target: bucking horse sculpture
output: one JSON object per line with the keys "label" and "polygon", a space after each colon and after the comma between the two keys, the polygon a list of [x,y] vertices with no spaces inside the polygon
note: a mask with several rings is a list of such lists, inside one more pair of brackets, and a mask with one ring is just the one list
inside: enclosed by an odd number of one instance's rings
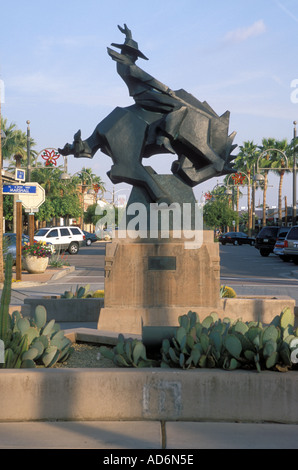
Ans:
{"label": "bucking horse sculpture", "polygon": [[125,26],[118,29],[126,36],[124,44],[111,44],[120,49],[121,53],[107,47],[108,53],[117,63],[117,71],[126,84],[136,104],[123,108],[117,107],[104,119],[99,123],[90,137],[82,142],[80,129],[75,135],[73,143],[65,145],[59,152],[64,156],[72,154],[76,157],[92,158],[99,149],[112,158],[113,164],[108,174],[113,183],[125,182],[137,186],[145,187],[154,202],[172,203],[171,198],[156,181],[149,170],[142,163],[142,159],[158,154],[172,153],[179,157],[173,162],[171,171],[191,187],[215,176],[233,173],[232,161],[235,157],[230,154],[236,146],[233,142],[236,133],[228,134],[229,120],[230,113],[228,111],[219,117],[207,102],[201,102],[183,89],[173,91],[144,71],[135,64],[138,58],[149,60],[139,49],[137,42],[133,40],[131,31]]}

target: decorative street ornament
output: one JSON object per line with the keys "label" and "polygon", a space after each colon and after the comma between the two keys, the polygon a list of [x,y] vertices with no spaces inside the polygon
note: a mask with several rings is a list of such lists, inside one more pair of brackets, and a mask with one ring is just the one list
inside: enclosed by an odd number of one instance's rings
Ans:
{"label": "decorative street ornament", "polygon": [[97,194],[101,188],[102,187],[98,184],[93,184],[93,189],[95,192]]}
{"label": "decorative street ornament", "polygon": [[61,156],[59,152],[56,149],[52,148],[48,148],[46,149],[45,149],[40,153],[42,158],[45,160],[45,166],[57,166],[57,161],[60,157]]}
{"label": "decorative street ornament", "polygon": [[246,175],[245,175],[240,172],[241,173],[236,173],[232,175],[231,176],[234,181],[235,185],[239,185],[237,184],[243,185],[244,183],[245,178],[246,180]]}
{"label": "decorative street ornament", "polygon": [[205,194],[204,192],[204,198],[207,200],[211,200],[213,196],[212,195],[210,192],[206,192]]}

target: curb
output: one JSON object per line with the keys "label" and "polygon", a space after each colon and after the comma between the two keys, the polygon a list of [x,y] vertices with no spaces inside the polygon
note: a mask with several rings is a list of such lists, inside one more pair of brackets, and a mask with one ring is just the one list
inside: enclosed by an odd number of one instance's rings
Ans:
{"label": "curb", "polygon": [[[32,287],[41,285],[45,285],[50,281],[56,280],[65,276],[74,271],[75,271],[75,266],[71,266],[58,273],[53,274],[52,277],[45,281],[27,281],[13,282],[12,285],[12,290],[15,290],[24,287]],[[0,284],[0,289],[3,289],[3,283]]]}
{"label": "curb", "polygon": [[55,280],[60,279],[60,278],[65,276],[70,273],[75,271],[75,266],[71,266],[67,268],[66,268],[62,271],[54,274],[51,278],[50,281]]}

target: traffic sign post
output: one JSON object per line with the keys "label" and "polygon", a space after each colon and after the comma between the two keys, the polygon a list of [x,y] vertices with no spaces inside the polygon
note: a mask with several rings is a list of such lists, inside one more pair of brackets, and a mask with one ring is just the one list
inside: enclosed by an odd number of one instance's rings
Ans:
{"label": "traffic sign post", "polygon": [[39,207],[42,205],[45,200],[45,190],[37,183],[26,183],[26,186],[33,187],[35,188],[35,193],[27,192],[29,193],[23,193],[19,195],[19,197],[25,210],[29,212],[28,222],[29,236],[30,244],[33,244],[34,240],[34,212],[37,212]]}
{"label": "traffic sign post", "polygon": [[22,262],[21,258],[22,248],[22,203],[19,199],[16,202],[16,217],[17,221],[16,228],[16,279],[17,281],[21,281],[22,273]]}
{"label": "traffic sign post", "polygon": [[[3,185],[3,194],[13,194],[18,195],[18,202],[17,200],[18,211],[20,210],[19,207],[24,207],[26,212],[29,212],[29,232],[30,244],[32,244],[34,240],[34,213],[38,212],[38,208],[42,205],[45,200],[45,190],[37,183],[32,183],[31,182],[24,184],[19,184]],[[23,170],[17,169],[16,172],[16,179],[19,178],[20,180],[25,177]],[[18,223],[18,218],[21,216],[17,216],[17,225]]]}
{"label": "traffic sign post", "polygon": [[15,173],[15,180],[21,182],[25,181],[25,170],[18,168],[16,168]]}
{"label": "traffic sign post", "polygon": [[26,183],[25,187],[34,188],[34,191],[24,192],[23,192],[19,194],[19,198],[22,202],[22,204],[24,208],[33,212],[41,206],[45,200],[45,190],[37,183]]}

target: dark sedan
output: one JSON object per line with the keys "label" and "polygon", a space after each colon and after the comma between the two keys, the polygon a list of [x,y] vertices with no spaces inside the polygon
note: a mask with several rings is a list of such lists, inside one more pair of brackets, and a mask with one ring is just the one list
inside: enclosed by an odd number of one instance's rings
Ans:
{"label": "dark sedan", "polygon": [[230,243],[229,244],[237,245],[248,244],[252,246],[255,244],[255,239],[254,237],[250,237],[246,234],[242,232],[227,232],[227,233],[220,235],[219,240],[222,244],[223,245]]}
{"label": "dark sedan", "polygon": [[[4,233],[3,235],[3,239],[4,251],[3,249],[4,254],[4,258],[5,260],[7,253],[11,253],[13,258],[14,264],[16,260],[16,233]],[[22,234],[22,246],[24,246],[24,243],[29,243],[29,237],[26,235]]]}
{"label": "dark sedan", "polygon": [[97,241],[98,239],[95,233],[91,233],[86,231],[83,231],[84,234],[86,238],[85,237],[85,242],[87,246],[89,246],[93,243]]}

